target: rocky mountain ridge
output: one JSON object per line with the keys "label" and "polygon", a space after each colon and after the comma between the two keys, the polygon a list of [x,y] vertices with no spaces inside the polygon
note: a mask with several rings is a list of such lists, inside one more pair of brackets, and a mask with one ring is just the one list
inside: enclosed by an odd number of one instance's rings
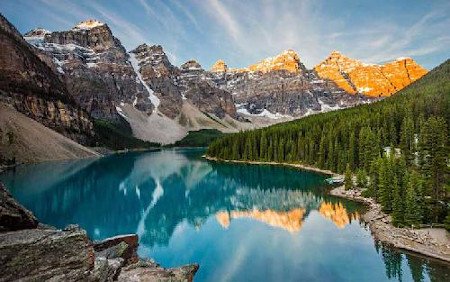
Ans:
{"label": "rocky mountain ridge", "polygon": [[332,80],[341,88],[351,94],[360,93],[372,97],[378,97],[389,96],[402,89],[427,73],[425,69],[419,65],[411,58],[400,58],[382,65],[372,64],[365,64],[357,60],[346,57],[337,51],[334,51],[322,62],[313,68],[321,78]]}
{"label": "rocky mountain ridge", "polygon": [[[423,71],[412,61],[388,64],[382,67],[370,66],[343,56],[336,52],[312,70],[306,68],[295,51],[287,50],[244,68],[229,68],[223,60],[217,61],[210,70],[205,70],[196,60],[190,60],[178,67],[171,63],[162,46],[142,44],[127,53],[120,40],[114,37],[107,24],[94,20],[87,20],[76,25],[68,31],[50,32],[43,29],[37,29],[25,34],[25,39],[39,50],[41,59],[59,73],[76,102],[95,119],[106,119],[114,122],[123,119],[129,123],[135,137],[143,140],[164,143],[172,143],[186,135],[188,131],[211,128],[226,132],[235,132],[294,119],[317,113],[340,109],[374,101],[371,97],[377,97],[394,92],[420,77]],[[406,72],[402,66],[407,66]]]}

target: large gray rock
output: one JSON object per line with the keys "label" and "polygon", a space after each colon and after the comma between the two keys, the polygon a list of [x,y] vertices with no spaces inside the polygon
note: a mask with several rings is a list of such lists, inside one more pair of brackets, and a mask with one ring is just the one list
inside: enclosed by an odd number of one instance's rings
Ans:
{"label": "large gray rock", "polygon": [[28,281],[59,281],[63,280],[70,281],[87,279],[94,267],[94,251],[88,238],[85,231],[81,229],[73,227],[62,231],[49,229],[28,229],[11,232],[0,233],[0,267],[1,279],[7,281],[22,279]]}
{"label": "large gray rock", "polygon": [[38,225],[38,221],[34,215],[28,210],[14,200],[11,195],[6,189],[2,183],[0,183],[0,232],[5,231],[13,231],[23,229],[27,229],[36,228]]}
{"label": "large gray rock", "polygon": [[166,269],[161,267],[157,264],[151,261],[146,260],[142,260],[142,261],[124,268],[118,277],[118,281],[128,282],[131,281],[140,281],[144,282],[157,281],[193,281],[194,276],[199,268],[198,264],[193,264],[184,266],[177,268]]}
{"label": "large gray rock", "polygon": [[94,249],[97,257],[104,257],[108,259],[113,259],[120,258],[124,260],[124,264],[126,265],[138,262],[137,250],[138,244],[138,236],[135,234],[129,234],[127,235],[121,235],[109,238],[98,242],[94,242]]}

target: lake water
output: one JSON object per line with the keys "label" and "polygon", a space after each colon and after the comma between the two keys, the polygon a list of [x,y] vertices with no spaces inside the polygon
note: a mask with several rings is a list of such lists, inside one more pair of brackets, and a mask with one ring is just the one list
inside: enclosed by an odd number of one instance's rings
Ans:
{"label": "lake water", "polygon": [[91,239],[98,240],[120,234],[137,233],[140,237],[139,255],[153,259],[167,268],[195,262],[201,265],[196,277],[195,281],[384,281],[391,280],[414,281],[449,281],[450,270],[448,265],[403,253],[374,242],[369,231],[359,219],[361,206],[355,203],[326,195],[328,188],[324,183],[325,175],[279,166],[232,164],[210,162],[202,159],[203,149],[175,149],[154,152],[118,154],[103,158],[22,166],[0,175],[0,181],[4,182],[15,197],[44,223],[62,228],[69,224],[75,223],[86,229]]}

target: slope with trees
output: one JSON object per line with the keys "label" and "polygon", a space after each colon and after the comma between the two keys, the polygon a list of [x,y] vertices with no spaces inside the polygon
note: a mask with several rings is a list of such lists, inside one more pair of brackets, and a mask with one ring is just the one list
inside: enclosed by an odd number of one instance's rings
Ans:
{"label": "slope with trees", "polygon": [[385,211],[392,214],[394,225],[417,225],[421,223],[449,222],[448,214],[449,198],[448,177],[450,109],[450,60],[448,60],[421,79],[391,97],[370,105],[365,105],[345,110],[310,116],[306,118],[257,130],[228,135],[215,141],[209,146],[207,155],[221,159],[297,163],[312,165],[339,173],[349,170],[360,175],[360,181],[367,186],[365,193],[381,203]]}

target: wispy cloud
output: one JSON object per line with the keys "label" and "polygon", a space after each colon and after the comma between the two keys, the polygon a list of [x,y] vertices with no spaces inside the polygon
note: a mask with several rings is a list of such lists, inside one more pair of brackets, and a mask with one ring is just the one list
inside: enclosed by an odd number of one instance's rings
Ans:
{"label": "wispy cloud", "polygon": [[[143,42],[161,44],[174,62],[196,59],[206,67],[219,58],[223,59],[232,67],[242,67],[290,48],[296,50],[307,67],[312,67],[320,62],[333,50],[338,50],[347,55],[371,63],[377,63],[393,59],[400,56],[417,56],[424,63],[432,67],[447,57],[450,50],[450,3],[444,0],[411,2],[407,0],[398,0],[380,5],[372,1],[358,1],[358,6],[350,1],[337,0],[333,1],[321,0],[250,0],[246,1],[238,0],[131,0],[126,2],[119,0],[102,1],[98,0],[38,0],[34,1],[20,0],[0,1],[0,9],[8,15],[7,9],[15,9],[10,14],[17,17],[14,22],[33,22],[45,26],[49,22],[51,27],[69,28],[78,21],[88,18],[97,18],[108,23],[115,34],[129,50]],[[25,25],[21,30],[33,28]],[[31,21],[28,18],[42,17]]]}

